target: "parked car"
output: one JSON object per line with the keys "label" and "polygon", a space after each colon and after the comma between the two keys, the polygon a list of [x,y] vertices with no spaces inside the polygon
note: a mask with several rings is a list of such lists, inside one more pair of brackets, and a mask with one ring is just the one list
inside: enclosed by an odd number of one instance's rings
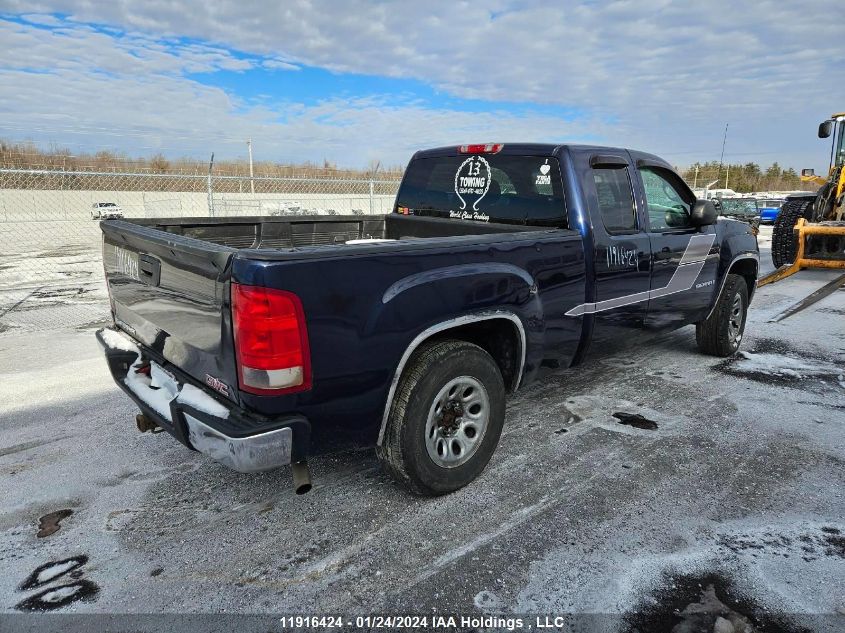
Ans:
{"label": "parked car", "polygon": [[92,208],[91,215],[93,220],[111,219],[124,218],[123,210],[115,202],[97,202],[92,204]]}
{"label": "parked car", "polygon": [[181,442],[239,471],[257,471],[292,464],[297,493],[311,488],[307,464],[313,428],[332,429],[341,426],[368,432],[386,470],[415,493],[444,494],[466,485],[482,473],[505,427],[505,395],[533,382],[552,369],[584,363],[590,350],[694,324],[698,346],[704,353],[728,357],[740,346],[758,271],[758,244],[748,224],[718,219],[712,201],[698,200],[670,164],[654,155],[619,148],[530,144],[492,144],[441,148],[415,153],[405,173],[391,214],[380,216],[326,216],[117,220],[102,224],[104,266],[114,325],[97,333],[114,380],[140,408],[139,429],[163,428]]}
{"label": "parked car", "polygon": [[748,222],[757,221],[759,217],[758,199],[753,198],[736,197],[732,198],[721,198],[719,212],[724,216]]}
{"label": "parked car", "polygon": [[764,199],[759,201],[760,210],[759,215],[761,224],[774,224],[781,207],[785,201],[784,199]]}

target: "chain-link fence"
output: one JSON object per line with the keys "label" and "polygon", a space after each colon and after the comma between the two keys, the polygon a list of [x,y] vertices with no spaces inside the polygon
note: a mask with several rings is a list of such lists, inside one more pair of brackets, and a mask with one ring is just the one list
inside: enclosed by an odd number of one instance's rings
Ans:
{"label": "chain-link fence", "polygon": [[102,273],[100,220],[109,217],[144,218],[163,217],[246,216],[382,214],[391,212],[399,180],[353,180],[328,177],[294,178],[86,172],[43,170],[0,169],[0,332],[35,328],[86,327],[108,319],[108,302]]}
{"label": "chain-link fence", "polygon": [[[0,168],[0,332],[22,328],[81,327],[103,321],[109,316],[101,263],[101,235],[98,220],[117,215],[128,218],[279,215],[318,214],[381,214],[391,212],[401,173],[392,172],[381,179],[340,179],[333,170],[308,178],[229,176],[19,169]],[[683,175],[700,197],[703,187],[718,179],[713,167],[686,170]],[[760,185],[794,184],[793,180],[760,180]],[[715,186],[724,186],[728,170],[721,169],[722,181]]]}

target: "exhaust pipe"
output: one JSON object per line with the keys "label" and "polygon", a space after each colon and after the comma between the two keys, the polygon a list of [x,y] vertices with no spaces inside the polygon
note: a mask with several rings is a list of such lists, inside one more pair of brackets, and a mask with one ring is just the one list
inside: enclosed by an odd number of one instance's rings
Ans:
{"label": "exhaust pipe", "polygon": [[155,432],[159,425],[142,413],[138,413],[135,419],[137,428],[141,433],[150,432]]}
{"label": "exhaust pipe", "polygon": [[291,463],[294,488],[296,494],[299,495],[305,494],[311,490],[312,486],[310,471],[306,460]]}

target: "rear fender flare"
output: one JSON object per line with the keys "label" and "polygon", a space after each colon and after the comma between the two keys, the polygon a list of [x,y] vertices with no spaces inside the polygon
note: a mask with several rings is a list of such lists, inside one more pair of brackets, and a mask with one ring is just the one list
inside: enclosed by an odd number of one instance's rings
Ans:
{"label": "rear fender flare", "polygon": [[492,311],[469,314],[449,319],[431,326],[427,328],[417,335],[406,348],[397,366],[392,379],[384,409],[377,443],[380,447],[383,441],[393,401],[397,387],[408,361],[415,350],[428,339],[442,332],[469,324],[487,320],[500,319],[508,320],[513,323],[518,334],[520,351],[519,356],[519,366],[515,374],[512,386],[513,391],[517,389],[521,380],[525,364],[527,343],[525,329],[521,319],[515,313],[504,310],[494,310]]}

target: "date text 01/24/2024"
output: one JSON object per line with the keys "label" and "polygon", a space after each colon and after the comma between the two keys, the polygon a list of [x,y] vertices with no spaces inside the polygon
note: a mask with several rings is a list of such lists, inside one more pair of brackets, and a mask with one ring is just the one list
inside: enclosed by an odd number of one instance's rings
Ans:
{"label": "date text 01/24/2024", "polygon": [[350,627],[384,629],[388,630],[401,629],[426,629],[431,628],[443,630],[472,628],[477,629],[498,628],[510,631],[525,630],[543,630],[561,628],[566,622],[566,618],[559,615],[549,615],[535,616],[530,620],[521,617],[448,615],[423,616],[413,615],[361,615],[350,618],[336,615],[328,616],[282,616],[279,621],[281,625],[287,628],[317,628],[321,629]]}

